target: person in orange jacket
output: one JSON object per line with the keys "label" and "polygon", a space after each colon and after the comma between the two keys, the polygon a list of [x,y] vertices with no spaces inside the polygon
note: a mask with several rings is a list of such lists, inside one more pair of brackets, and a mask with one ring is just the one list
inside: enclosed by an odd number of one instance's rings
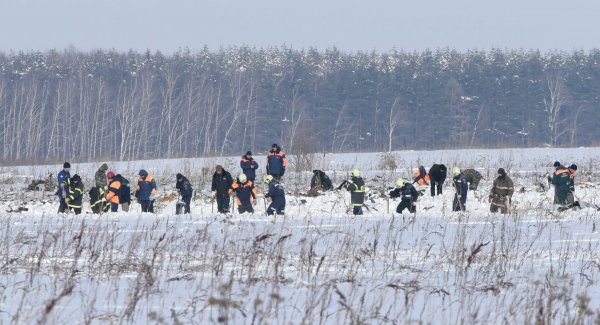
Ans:
{"label": "person in orange jacket", "polygon": [[109,182],[108,185],[108,189],[105,198],[107,202],[110,202],[110,212],[117,212],[120,202],[119,198],[122,184],[122,180],[121,177],[117,177],[113,171],[109,171],[107,174],[107,178]]}
{"label": "person in orange jacket", "polygon": [[276,180],[280,180],[281,177],[284,176],[287,163],[287,159],[284,153],[281,149],[277,144],[272,144],[272,150],[268,152],[267,159],[267,165],[266,167],[267,171],[267,175],[273,176]]}
{"label": "person in orange jacket", "polygon": [[420,185],[429,185],[430,180],[429,173],[428,175],[424,167],[424,166],[421,165],[416,173],[416,174],[412,184],[417,183]]}
{"label": "person in orange jacket", "polygon": [[248,180],[246,175],[242,173],[232,185],[228,192],[231,195],[235,194],[239,213],[241,214],[245,212],[253,213],[253,200],[255,200],[257,196],[256,190],[254,186],[253,182]]}

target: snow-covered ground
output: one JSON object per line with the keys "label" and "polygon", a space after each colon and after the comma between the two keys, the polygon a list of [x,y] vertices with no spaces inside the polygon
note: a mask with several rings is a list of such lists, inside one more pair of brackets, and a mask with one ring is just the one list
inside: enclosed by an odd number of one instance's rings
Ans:
{"label": "snow-covered ground", "polygon": [[[82,323],[187,324],[225,323],[236,324],[381,324],[454,324],[593,323],[600,315],[600,235],[596,227],[600,148],[569,149],[458,150],[383,154],[346,154],[291,157],[285,182],[289,195],[285,217],[266,217],[263,199],[259,199],[255,215],[217,215],[208,198],[214,164],[222,164],[235,175],[239,174],[238,158],[180,159],[109,163],[111,168],[133,180],[141,167],[157,176],[161,193],[158,214],[141,214],[136,204],[130,213],[66,215],[56,215],[57,203],[51,192],[29,192],[24,190],[32,178],[43,178],[60,170],[60,166],[1,167],[0,172],[0,257],[0,324],[78,324]],[[432,199],[427,188],[418,205],[417,216],[392,214],[399,201],[389,201],[382,195],[398,176],[407,178],[420,163],[428,167],[433,163],[477,168],[487,177],[476,192],[470,192],[465,213],[451,213],[453,190],[447,181],[443,195]],[[363,170],[369,190],[369,212],[362,216],[346,215],[349,193],[332,191],[315,198],[303,196],[314,168],[325,169],[337,185],[355,165]],[[541,190],[554,160],[579,164],[576,196],[587,208],[557,213],[552,205],[553,190]],[[488,213],[487,193],[498,167],[507,168],[517,187],[512,213],[506,216]],[[174,174],[178,172],[190,177],[197,191],[191,215],[175,216]],[[99,164],[72,164],[73,172],[81,175],[89,185]],[[258,157],[262,169],[265,157]]]}

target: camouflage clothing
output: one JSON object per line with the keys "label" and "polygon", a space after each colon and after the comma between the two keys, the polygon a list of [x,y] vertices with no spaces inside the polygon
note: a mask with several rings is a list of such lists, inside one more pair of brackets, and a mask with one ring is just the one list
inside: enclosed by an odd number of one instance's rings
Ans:
{"label": "camouflage clothing", "polygon": [[106,164],[102,164],[98,171],[95,174],[95,183],[96,187],[100,189],[100,188],[104,189],[104,187],[107,186],[107,182],[108,184],[106,173],[108,169],[108,165]]}
{"label": "camouflage clothing", "polygon": [[483,178],[481,174],[477,171],[473,169],[467,169],[463,171],[463,172],[469,184],[469,190],[477,190],[480,180]]}

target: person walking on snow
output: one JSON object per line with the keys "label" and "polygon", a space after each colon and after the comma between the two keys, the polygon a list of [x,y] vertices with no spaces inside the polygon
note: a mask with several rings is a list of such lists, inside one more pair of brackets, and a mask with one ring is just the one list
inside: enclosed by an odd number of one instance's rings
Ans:
{"label": "person walking on snow", "polygon": [[365,196],[365,183],[360,175],[360,171],[357,167],[352,170],[352,176],[350,180],[345,181],[337,188],[338,190],[344,188],[351,193],[351,204],[353,207],[353,215],[362,215],[363,213],[362,207],[364,206]]}
{"label": "person walking on snow", "polygon": [[287,159],[284,153],[281,149],[277,144],[273,144],[271,150],[267,156],[267,164],[266,168],[267,172],[267,175],[270,175],[274,177],[274,179],[280,180],[281,177],[284,176],[287,163]]}
{"label": "person walking on snow", "polygon": [[507,214],[511,203],[511,198],[514,192],[514,186],[513,182],[510,177],[507,176],[506,171],[502,168],[498,168],[498,177],[494,180],[492,188],[489,195],[490,209],[491,213],[497,213],[499,208],[502,214]]}
{"label": "person walking on snow", "polygon": [[254,182],[256,175],[256,170],[257,170],[259,166],[257,162],[253,159],[251,151],[247,151],[245,155],[241,157],[240,166],[244,174],[247,176],[248,180],[252,181]]}
{"label": "person walking on snow", "polygon": [[270,203],[269,207],[267,209],[267,215],[274,215],[275,213],[283,216],[286,204],[285,193],[283,185],[271,175],[267,175],[265,178],[265,181],[269,186],[268,192],[265,196]]}
{"label": "person walking on snow", "polygon": [[139,171],[138,188],[136,194],[137,197],[142,209],[142,212],[149,212],[154,213],[154,202],[157,191],[157,187],[156,182],[152,175],[149,175],[146,170],[143,169]]}
{"label": "person walking on snow", "polygon": [[436,195],[436,189],[437,191],[437,196],[442,194],[443,185],[447,176],[447,167],[443,164],[433,164],[429,171],[431,190],[431,195],[432,197]]}
{"label": "person walking on snow", "polygon": [[176,188],[178,191],[182,201],[185,203],[185,209],[184,213],[188,215],[191,211],[191,208],[190,208],[193,191],[190,181],[186,177],[179,173],[176,176]]}
{"label": "person walking on snow", "polygon": [[402,214],[403,209],[407,209],[411,213],[416,213],[416,204],[419,194],[413,185],[404,181],[405,180],[401,178],[396,181],[396,188],[388,193],[391,198],[401,198],[401,202],[397,205],[396,212]]}
{"label": "person walking on snow", "polygon": [[238,206],[238,211],[241,215],[246,212],[252,213],[254,212],[253,205],[257,196],[256,190],[253,184],[253,182],[248,180],[245,174],[241,173],[238,177],[236,181],[232,185],[228,192],[232,197],[235,193],[236,198],[236,202]]}
{"label": "person walking on snow", "polygon": [[453,175],[454,175],[452,184],[456,192],[454,196],[453,203],[453,211],[466,211],[466,205],[468,189],[468,182],[465,175],[461,172],[460,168],[455,166],[452,170]]}
{"label": "person walking on snow", "polygon": [[224,169],[221,165],[217,165],[215,169],[215,173],[213,175],[211,188],[212,194],[212,199],[217,201],[218,213],[229,213],[230,209],[230,205],[229,190],[233,183],[232,177],[230,173],[224,170]]}
{"label": "person walking on snow", "polygon": [[69,190],[66,182],[70,177],[70,170],[71,166],[69,162],[65,162],[63,165],[63,169],[58,173],[57,178],[57,190],[56,194],[59,198],[60,202],[59,206],[58,213],[65,213],[68,208],[67,204],[65,201],[67,194]]}

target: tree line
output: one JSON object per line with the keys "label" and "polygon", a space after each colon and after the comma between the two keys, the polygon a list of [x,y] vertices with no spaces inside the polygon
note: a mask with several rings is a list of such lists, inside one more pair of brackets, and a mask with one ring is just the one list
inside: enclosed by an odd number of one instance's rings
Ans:
{"label": "tree line", "polygon": [[487,147],[584,146],[597,144],[600,137],[600,50],[543,53],[523,50],[457,51],[449,49],[428,50],[420,52],[343,52],[333,48],[321,51],[313,49],[231,47],[213,51],[206,48],[196,52],[185,49],[169,55],[151,51],[122,53],[111,50],[84,52],[73,49],[61,51],[0,53],[0,159],[4,162],[53,162],[67,159],[81,161],[189,157],[239,154],[249,150],[261,153],[277,142],[288,153],[376,151]]}

